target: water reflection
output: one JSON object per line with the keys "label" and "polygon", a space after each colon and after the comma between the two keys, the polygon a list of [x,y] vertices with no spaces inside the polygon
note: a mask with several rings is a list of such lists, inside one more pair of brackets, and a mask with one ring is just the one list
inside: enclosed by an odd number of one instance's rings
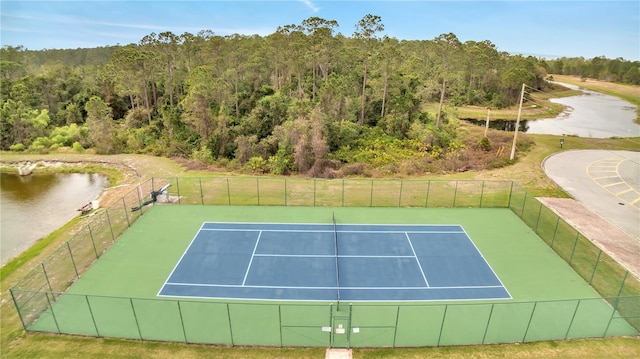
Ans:
{"label": "water reflection", "polygon": [[79,214],[78,208],[96,198],[99,193],[108,185],[106,178],[98,174],[36,174],[28,176],[20,176],[16,174],[0,173],[0,258],[2,265],[26,249],[36,241],[46,236]]}
{"label": "water reflection", "polygon": [[[569,84],[560,83],[564,86],[574,89],[580,89],[583,93],[582,95],[551,99],[550,101],[564,106],[565,110],[555,118],[546,118],[534,120],[523,120],[520,124],[519,131],[533,134],[572,135],[582,137],[604,138],[617,137],[640,137],[640,125],[633,122],[636,117],[637,106],[616,97],[580,88]],[[497,120],[490,120],[489,128],[510,131],[515,131],[515,121]],[[485,126],[485,120],[463,119],[468,122],[481,126]]]}

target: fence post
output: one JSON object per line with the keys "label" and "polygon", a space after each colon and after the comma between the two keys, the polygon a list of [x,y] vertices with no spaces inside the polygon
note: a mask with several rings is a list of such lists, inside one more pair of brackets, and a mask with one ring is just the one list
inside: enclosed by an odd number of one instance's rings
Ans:
{"label": "fence post", "polygon": [[230,188],[229,179],[230,178],[226,177],[227,190],[228,196],[228,205],[231,205],[231,201]]}
{"label": "fence post", "polygon": [[13,292],[13,288],[9,288],[10,293],[13,301],[16,308],[22,325],[24,330],[26,331],[27,330],[20,308],[17,303],[15,296]]}
{"label": "fence post", "polygon": [[398,207],[401,207],[402,203],[403,184],[403,180],[401,178],[400,183],[400,191],[398,203]]}
{"label": "fence post", "polygon": [[133,298],[129,298],[132,309],[132,311],[137,328],[141,342],[143,339],[139,325],[133,302]]}
{"label": "fence post", "polygon": [[425,201],[425,208],[428,208],[428,201],[430,189],[431,180],[428,180],[427,183],[427,191]]}
{"label": "fence post", "polygon": [[481,192],[479,208],[483,208],[482,206],[483,200],[483,196],[485,184],[485,182],[486,181],[482,180]]}
{"label": "fence post", "polygon": [[560,219],[560,217],[559,216],[555,216],[557,217],[556,225],[555,226],[553,235],[552,240],[550,246],[552,248],[555,241],[555,239],[557,232]]}
{"label": "fence post", "polygon": [[178,199],[178,203],[180,206],[181,202],[180,192],[179,185],[179,177],[176,177],[176,187]]}
{"label": "fence post", "polygon": [[198,180],[199,178],[200,194],[201,200],[201,204],[204,205],[204,197],[202,185],[202,178],[199,177]]}
{"label": "fence post", "polygon": [[620,298],[620,294],[621,295],[627,278],[629,274],[629,271],[626,271],[624,276],[620,287],[618,292],[616,296],[616,300],[615,302],[614,309],[617,311]]}
{"label": "fence post", "polygon": [[441,321],[441,326],[437,343],[437,346],[440,346],[441,339],[444,326],[446,318],[446,316],[448,305],[445,305],[442,322]]}
{"label": "fence post", "polygon": [[452,208],[455,208],[457,198],[458,184],[459,181],[457,179],[456,182],[453,199]]}
{"label": "fence post", "polygon": [[[115,243],[115,236],[113,230],[113,228],[111,222],[109,213],[107,208],[106,213],[108,222],[110,231],[111,233],[112,238],[112,242]],[[126,211],[126,208],[125,209]]]}
{"label": "fence post", "polygon": [[279,327],[280,343],[280,347],[283,347],[283,343],[282,326],[282,319],[281,306],[282,305],[278,304],[279,323]]}
{"label": "fence post", "polygon": [[370,182],[370,202],[369,207],[372,207],[373,199],[373,187],[374,185],[373,178]]}
{"label": "fence post", "polygon": [[537,304],[537,302],[534,302],[534,306],[533,306],[532,310],[527,326],[523,337],[522,342],[525,342],[530,326],[531,323],[534,315]]}
{"label": "fence post", "polygon": [[259,207],[260,203],[260,198],[259,181],[259,177],[256,177],[256,186],[257,200],[257,204]]}
{"label": "fence post", "polygon": [[[141,215],[143,212],[143,207],[144,207],[142,203],[143,202],[141,196],[140,191],[141,193],[142,188],[141,187],[141,182],[137,187],[137,191],[136,191],[139,203],[138,203],[140,210]],[[124,197],[123,198],[124,200]]]}
{"label": "fence post", "polygon": [[230,314],[229,303],[226,303],[228,320],[229,324],[229,330],[231,341],[231,345],[234,346],[234,342],[232,325],[231,316]]}
{"label": "fence post", "polygon": [[581,302],[582,301],[578,299],[577,304],[575,309],[571,320],[567,329],[567,331],[565,335],[565,340],[567,339],[571,328],[576,315],[580,304]]}
{"label": "fence post", "polygon": [[130,223],[129,219],[128,212],[126,204],[124,197],[122,197],[123,206],[127,222],[128,226],[129,227],[130,227]]}
{"label": "fence post", "polygon": [[511,181],[510,189],[509,191],[509,195],[508,199],[507,208],[510,208],[511,206],[511,201],[513,193],[513,189],[514,183],[515,182]]}
{"label": "fence post", "polygon": [[493,311],[494,309],[495,303],[491,303],[491,308],[485,329],[482,341],[482,344],[486,343],[485,342],[486,337],[491,320]]}
{"label": "fence post", "polygon": [[569,261],[569,265],[573,264],[572,263],[572,261],[575,251],[575,249],[577,245],[580,234],[581,233],[577,232],[576,238],[572,249]]}
{"label": "fence post", "polygon": [[591,285],[593,281],[600,259],[601,253],[602,255],[602,250],[600,250],[597,258],[594,267],[591,277],[589,281],[589,285]]}
{"label": "fence post", "polygon": [[66,241],[67,246],[70,256],[74,269],[74,270],[76,274],[76,278],[80,277],[79,276],[76,264],[75,263],[72,252],[70,246],[69,241]]}
{"label": "fence post", "polygon": [[43,272],[44,275],[50,292],[53,292],[52,286],[51,285],[43,262],[41,262],[41,265]]}
{"label": "fence post", "polygon": [[400,305],[398,305],[397,308],[396,319],[394,331],[394,336],[392,348],[396,348],[396,342],[398,330],[399,317],[400,311]]}
{"label": "fence post", "polygon": [[94,253],[96,257],[97,260],[99,257],[95,244],[93,236],[91,229],[90,224],[87,224],[87,226],[89,233],[89,237],[91,241],[94,251]]}
{"label": "fence post", "polygon": [[526,203],[528,192],[525,192],[524,199],[523,198],[523,203],[520,218],[523,219],[524,219],[524,212],[526,204]]}
{"label": "fence post", "polygon": [[101,337],[97,324],[95,320],[94,314],[93,314],[91,306],[87,295],[85,295],[85,299],[87,303],[87,304],[94,327],[95,328],[97,337]]}
{"label": "fence post", "polygon": [[314,195],[313,200],[313,205],[315,208],[316,204],[316,178],[314,178],[313,182],[314,184],[313,197]]}
{"label": "fence post", "polygon": [[186,342],[188,345],[188,341],[185,327],[182,313],[179,299],[178,301],[176,301],[180,318],[181,322],[181,325],[183,333],[185,340],[185,344]]}
{"label": "fence post", "polygon": [[342,182],[342,207],[344,207],[344,196],[345,184],[345,180],[343,177]]}
{"label": "fence post", "polygon": [[[45,292],[45,296],[46,296],[49,307],[50,310],[55,324],[57,329],[58,334],[61,334],[61,330],[60,330],[58,322],[56,317],[52,306],[51,301],[49,298],[49,293],[47,292]],[[51,295],[53,295],[53,292],[51,292]]]}
{"label": "fence post", "polygon": [[538,214],[536,221],[536,223],[535,227],[534,232],[537,233],[538,227],[540,220],[542,210],[543,206],[543,205],[540,201],[540,204]]}
{"label": "fence post", "polygon": [[287,206],[287,179],[285,176],[284,181],[284,205]]}

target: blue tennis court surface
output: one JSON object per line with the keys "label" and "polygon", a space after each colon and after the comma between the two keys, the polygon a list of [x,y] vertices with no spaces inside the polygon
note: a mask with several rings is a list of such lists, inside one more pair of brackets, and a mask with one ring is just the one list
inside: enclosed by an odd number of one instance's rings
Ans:
{"label": "blue tennis court surface", "polygon": [[461,226],[457,225],[389,225],[311,224],[225,223],[204,223],[160,290],[159,296],[206,298],[315,301],[399,301],[511,299],[509,293]]}

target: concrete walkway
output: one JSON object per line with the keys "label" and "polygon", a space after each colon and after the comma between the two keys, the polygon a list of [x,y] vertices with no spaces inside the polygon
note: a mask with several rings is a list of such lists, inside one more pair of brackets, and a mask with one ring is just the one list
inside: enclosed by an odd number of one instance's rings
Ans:
{"label": "concrete walkway", "polygon": [[543,162],[544,173],[575,199],[551,198],[538,198],[544,203],[577,229],[609,255],[623,265],[638,278],[640,278],[640,152],[595,150],[573,150],[561,152],[550,156]]}

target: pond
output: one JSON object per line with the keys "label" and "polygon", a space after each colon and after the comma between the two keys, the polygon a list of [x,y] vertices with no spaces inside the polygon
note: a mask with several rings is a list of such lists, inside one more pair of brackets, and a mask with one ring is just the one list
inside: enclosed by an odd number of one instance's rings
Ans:
{"label": "pond", "polygon": [[[578,89],[584,93],[582,95],[551,99],[550,101],[565,106],[565,110],[561,114],[554,118],[520,121],[519,131],[531,134],[547,134],[599,138],[622,137],[640,137],[640,125],[633,122],[636,117],[637,106],[616,97],[581,88],[565,83],[559,83],[564,86],[573,89]],[[515,121],[494,120],[490,122],[490,127],[496,129],[514,131]],[[485,120],[466,120],[472,123],[483,126],[485,125]]]}
{"label": "pond", "polygon": [[99,174],[36,174],[25,176],[2,172],[0,176],[0,206],[1,210],[0,225],[0,261],[3,266],[10,260],[17,256],[38,240],[43,238],[69,221],[79,214],[78,209],[96,198],[108,184],[106,177]]}

